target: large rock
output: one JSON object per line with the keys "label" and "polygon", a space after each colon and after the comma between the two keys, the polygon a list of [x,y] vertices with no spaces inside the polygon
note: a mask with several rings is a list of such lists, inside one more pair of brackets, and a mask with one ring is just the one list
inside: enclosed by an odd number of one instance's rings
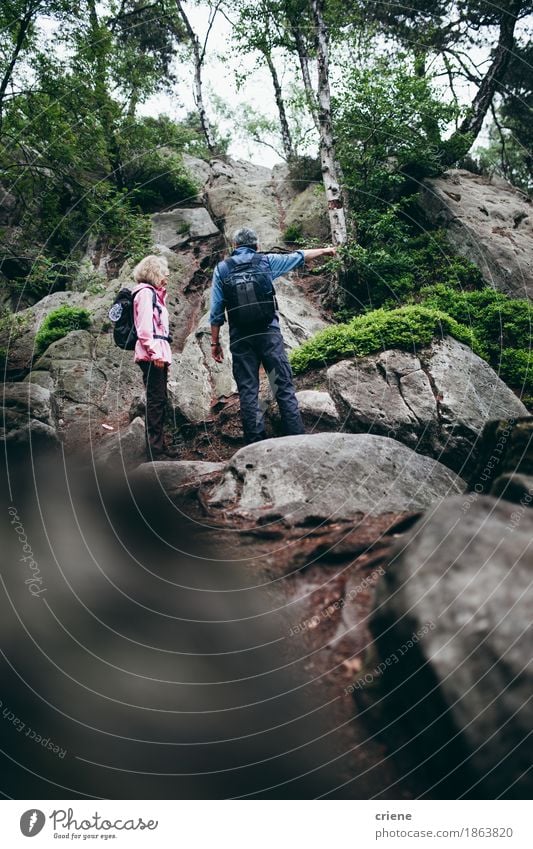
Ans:
{"label": "large rock", "polygon": [[330,392],[340,411],[347,429],[357,432],[370,432],[398,439],[417,451],[434,457],[463,475],[468,474],[477,462],[478,440],[485,424],[494,419],[524,416],[528,410],[495,373],[491,367],[467,346],[448,336],[434,342],[417,356],[409,352],[390,350],[367,357],[343,361],[329,368],[327,374]]}
{"label": "large rock", "polygon": [[533,506],[533,416],[489,422],[483,432],[480,442],[478,464],[472,476],[471,489],[476,495],[482,493],[490,494],[529,506]]}
{"label": "large rock", "polygon": [[321,184],[311,184],[298,194],[289,204],[285,214],[285,224],[287,228],[295,228],[301,235],[305,239],[313,238],[322,243],[331,239],[331,234],[324,191]]}
{"label": "large rock", "polygon": [[65,445],[69,448],[85,449],[100,430],[102,422],[119,427],[127,416],[132,400],[142,387],[140,371],[133,361],[132,352],[123,351],[114,345],[111,335],[105,334],[96,337],[88,331],[73,331],[51,345],[35,365],[35,371],[26,377],[25,385],[37,381],[53,386],[53,397],[63,429]]}
{"label": "large rock", "polygon": [[206,186],[207,206],[215,222],[226,234],[229,240],[235,229],[244,226],[249,226],[256,230],[262,251],[282,244],[282,236],[278,224],[280,214],[272,187],[272,173],[270,169],[245,162],[228,159],[227,161],[215,160],[211,161],[211,175]]}
{"label": "large rock", "polygon": [[[386,690],[389,710],[400,717],[405,733],[415,739],[420,760],[435,754],[431,767],[451,773],[460,762],[459,771],[452,776],[456,792],[467,792],[474,781],[482,780],[473,793],[483,798],[505,795],[530,798],[533,786],[531,770],[533,719],[530,702],[533,683],[531,660],[531,624],[533,620],[533,594],[531,590],[531,541],[533,537],[533,512],[482,495],[471,502],[463,496],[445,500],[419,520],[401,544],[378,587],[371,625],[381,661],[381,697]],[[442,764],[436,752],[459,731],[461,736],[445,748]]]}
{"label": "large rock", "polygon": [[126,427],[122,428],[119,432],[109,435],[98,444],[94,449],[93,455],[95,464],[107,470],[111,469],[132,468],[142,463],[146,456],[145,423],[139,416]]}
{"label": "large rock", "polygon": [[36,384],[24,383],[4,384],[3,395],[4,413],[0,436],[10,447],[31,445],[35,448],[54,446],[58,444],[58,437],[55,424],[55,406],[50,391]]}
{"label": "large rock", "polygon": [[291,436],[255,443],[239,450],[228,463],[222,482],[211,494],[209,501],[212,507],[256,515],[282,515],[289,522],[344,518],[363,513],[375,514],[423,510],[448,495],[463,492],[465,483],[440,463],[416,453],[392,439],[364,434],[321,433],[312,435]]}
{"label": "large rock", "polygon": [[[188,336],[181,353],[174,358],[169,375],[169,393],[172,404],[178,416],[194,424],[211,419],[213,405],[235,393],[237,389],[233,376],[227,323],[222,326],[221,337],[225,357],[222,363],[215,363],[211,356],[211,341],[209,317],[210,290],[206,290],[203,301],[204,312],[196,327]],[[276,281],[276,290],[279,309],[280,325],[287,350],[291,350],[326,326],[318,311],[305,297],[302,291],[289,278],[281,278]]]}
{"label": "large rock", "polygon": [[130,480],[134,487],[161,489],[173,500],[197,490],[205,479],[222,472],[225,464],[197,461],[159,461],[140,464],[131,475]]}
{"label": "large rock", "polygon": [[338,427],[340,421],[340,417],[330,394],[327,392],[312,390],[300,390],[296,395],[301,413],[305,423],[309,425],[314,429],[321,430],[321,426],[331,426]]}
{"label": "large rock", "polygon": [[189,208],[179,208],[151,215],[154,242],[158,245],[162,245],[170,249],[176,249],[190,241],[208,238],[219,235],[219,230],[213,222],[207,210],[203,207]]}
{"label": "large rock", "polygon": [[420,203],[432,224],[446,228],[452,250],[475,263],[489,284],[513,297],[533,297],[533,210],[531,200],[503,180],[490,180],[463,170],[446,172],[442,177],[426,181],[420,195]]}

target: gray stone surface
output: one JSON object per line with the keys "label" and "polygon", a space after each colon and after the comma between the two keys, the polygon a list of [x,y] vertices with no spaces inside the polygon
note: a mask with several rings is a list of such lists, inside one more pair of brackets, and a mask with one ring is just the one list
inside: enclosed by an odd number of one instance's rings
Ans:
{"label": "gray stone surface", "polygon": [[94,446],[93,457],[96,465],[110,469],[131,468],[140,464],[146,458],[145,427],[144,422],[139,416],[128,425],[117,432],[103,438],[100,443]]}
{"label": "gray stone surface", "polygon": [[164,212],[154,214],[151,218],[154,243],[158,245],[162,245],[170,249],[175,249],[191,241],[208,238],[219,235],[219,230],[213,222],[207,210],[203,207],[189,208],[178,208]]}
{"label": "gray stone surface", "polygon": [[456,253],[466,257],[476,264],[489,284],[513,297],[533,297],[533,211],[532,202],[516,189],[502,180],[490,180],[463,170],[453,170],[436,179],[426,180],[420,195],[420,204],[432,223],[446,228],[451,248]]}
{"label": "gray stone surface", "polygon": [[524,416],[528,410],[487,363],[472,352],[469,347],[448,336],[435,342],[417,356],[407,352],[391,350],[367,357],[342,361],[329,368],[327,374],[330,392],[340,412],[345,428],[357,432],[371,432],[397,439],[420,452],[434,457],[462,474],[468,474],[477,462],[479,437],[486,423],[493,419]]}
{"label": "gray stone surface", "polygon": [[317,239],[321,243],[331,240],[331,234],[324,191],[322,184],[311,184],[289,202],[285,215],[285,227],[295,227],[299,229],[304,239],[312,238]]}
{"label": "gray stone surface", "polygon": [[[449,709],[454,728],[460,729],[471,757],[469,764],[483,781],[478,791],[481,798],[493,798],[512,786],[511,795],[532,794],[533,778],[529,769],[532,755],[531,734],[533,730],[531,646],[533,603],[531,580],[533,512],[486,496],[447,498],[422,517],[402,542],[400,552],[392,561],[378,586],[371,626],[382,659],[388,657],[428,623],[434,624],[405,657],[405,662],[427,663],[431,676],[418,676],[389,699],[413,706],[437,682],[442,701]],[[427,726],[434,718],[427,707],[421,720]],[[407,677],[407,667],[398,665],[398,678]],[[383,684],[387,686],[387,671],[383,676]]]}
{"label": "gray stone surface", "polygon": [[20,383],[4,384],[2,404],[4,409],[2,424],[0,428],[0,439],[5,439],[8,444],[12,445],[31,444],[36,446],[57,444],[58,440],[55,424],[55,414],[56,410],[53,398],[49,390],[36,384],[26,383]]}
{"label": "gray stone surface", "polygon": [[271,439],[242,448],[229,461],[222,482],[211,494],[210,504],[214,507],[254,514],[282,514],[287,521],[349,517],[362,512],[376,514],[424,509],[450,494],[464,491],[465,483],[444,466],[429,458],[419,455],[394,440],[366,434],[321,433]]}
{"label": "gray stone surface", "polygon": [[143,487],[159,487],[171,498],[175,498],[181,495],[186,494],[199,487],[203,478],[210,477],[224,469],[224,464],[199,461],[178,461],[159,461],[142,464],[135,469],[130,478],[133,485]]}
{"label": "gray stone surface", "polygon": [[20,383],[4,384],[2,394],[2,401],[6,423],[22,423],[31,418],[35,418],[47,424],[52,424],[52,404],[50,391],[36,384],[26,383]]}
{"label": "gray stone surface", "polygon": [[311,390],[300,390],[296,395],[301,413],[305,421],[311,423],[316,430],[320,430],[320,425],[332,425],[337,426],[341,420],[330,394],[327,392]]}
{"label": "gray stone surface", "polygon": [[213,219],[224,231],[229,242],[234,230],[241,226],[251,226],[256,230],[262,251],[283,244],[281,232],[277,223],[280,215],[276,200],[272,190],[272,173],[270,169],[244,162],[229,159],[228,161],[216,160],[211,161],[211,175],[206,186],[207,205]]}

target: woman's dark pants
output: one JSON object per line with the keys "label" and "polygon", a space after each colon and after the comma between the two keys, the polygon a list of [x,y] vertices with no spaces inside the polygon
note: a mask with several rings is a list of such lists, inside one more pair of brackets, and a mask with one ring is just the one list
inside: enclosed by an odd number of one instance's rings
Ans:
{"label": "woman's dark pants", "polygon": [[160,368],[145,360],[138,363],[141,369],[146,390],[146,439],[148,456],[153,457],[164,452],[164,446],[163,438],[164,432],[164,421],[167,404],[167,386],[168,364]]}

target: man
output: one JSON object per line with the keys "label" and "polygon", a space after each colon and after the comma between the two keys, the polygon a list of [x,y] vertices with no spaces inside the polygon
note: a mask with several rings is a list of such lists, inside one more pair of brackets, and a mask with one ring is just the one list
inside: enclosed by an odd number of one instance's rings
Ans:
{"label": "man", "polygon": [[230,330],[230,348],[233,364],[233,373],[239,392],[242,424],[246,444],[265,439],[264,418],[258,406],[259,380],[259,368],[262,364],[271,383],[279,409],[285,435],[305,433],[294,389],[292,375],[279,325],[279,318],[272,281],[300,266],[307,260],[322,256],[334,256],[336,248],[299,250],[289,254],[259,254],[257,235],[253,229],[242,227],[234,233],[232,254],[216,266],[213,276],[210,319],[212,355],[216,362],[221,362],[224,356],[219,336],[227,310]]}

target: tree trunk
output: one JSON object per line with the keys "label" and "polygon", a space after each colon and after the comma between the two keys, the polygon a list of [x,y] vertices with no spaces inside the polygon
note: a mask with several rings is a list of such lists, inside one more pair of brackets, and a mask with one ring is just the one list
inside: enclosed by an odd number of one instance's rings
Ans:
{"label": "tree trunk", "polygon": [[315,20],[317,48],[318,72],[318,110],[321,165],[333,244],[337,246],[342,245],[347,241],[347,229],[345,208],[343,195],[340,183],[340,169],[335,157],[335,144],[333,135],[331,113],[331,99],[329,81],[329,54],[328,33],[323,14],[323,0],[310,0]]}
{"label": "tree trunk", "polygon": [[180,0],[175,0],[176,6],[184,25],[192,47],[194,60],[194,72],[193,95],[194,101],[197,108],[201,127],[210,154],[215,152],[215,144],[203,98],[202,75],[202,69],[204,56],[200,49],[200,45],[198,37],[192,27]]}
{"label": "tree trunk", "polygon": [[311,80],[309,64],[309,58],[304,39],[301,30],[295,23],[291,22],[291,29],[299,59],[303,82],[307,98],[308,104],[315,127],[319,132],[319,126],[316,97]]}
{"label": "tree trunk", "polygon": [[282,91],[278,75],[270,53],[266,49],[263,54],[271,75],[275,94],[275,98],[278,110],[280,122],[283,147],[287,162],[291,162],[294,158],[294,149],[284,103]]}
{"label": "tree trunk", "polygon": [[3,120],[3,111],[5,95],[10,81],[12,77],[15,66],[22,48],[33,17],[34,12],[33,7],[20,22],[20,24],[12,56],[8,64],[0,85],[0,131],[1,131]]}
{"label": "tree trunk", "polygon": [[[484,120],[496,93],[503,80],[511,59],[514,45],[514,32],[519,11],[521,7],[521,0],[511,0],[508,10],[502,11],[498,41],[491,64],[472,103],[468,114],[449,140],[442,160],[444,165],[448,166],[454,163],[457,159],[466,154],[476,139],[482,127]],[[469,143],[468,148],[461,151],[458,157],[457,153],[461,140]]]}
{"label": "tree trunk", "polygon": [[124,181],[121,156],[121,150],[117,138],[113,113],[113,106],[107,85],[107,62],[108,56],[102,36],[102,29],[98,16],[95,0],[88,0],[89,16],[92,42],[91,49],[96,63],[95,76],[94,94],[98,112],[98,117],[103,130],[107,152],[112,170],[111,178],[119,190],[124,189]]}

